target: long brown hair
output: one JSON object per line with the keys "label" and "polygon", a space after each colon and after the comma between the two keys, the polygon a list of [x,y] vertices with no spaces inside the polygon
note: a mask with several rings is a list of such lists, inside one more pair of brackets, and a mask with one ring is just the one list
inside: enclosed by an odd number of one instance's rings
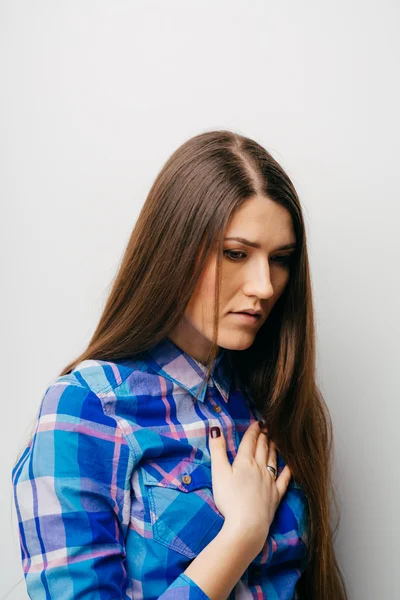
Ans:
{"label": "long brown hair", "polygon": [[337,512],[337,502],[331,476],[332,441],[332,425],[328,409],[316,382],[315,367],[315,332],[312,293],[304,223],[299,198],[289,177],[271,154],[255,141],[231,131],[217,130],[199,134],[186,141],[171,155],[155,179],[132,232],[98,325],[85,351],[66,367],[59,375],[66,375],[79,363],[87,359],[112,360],[131,358],[151,348],[174,328],[182,318],[209,255],[217,244],[216,298],[214,314],[214,337],[208,363],[208,377],[217,354],[218,314],[224,230],[233,214],[247,199],[256,194],[264,195],[283,206],[290,212],[297,241],[297,248],[288,284],[249,348],[242,351],[228,350],[230,360],[245,392],[252,396],[267,423],[268,431],[291,470],[293,478],[301,485],[308,500],[310,518],[309,561],[297,587],[300,600],[347,600],[345,584],[334,553],[333,540],[336,530],[330,526],[330,507],[332,501]]}

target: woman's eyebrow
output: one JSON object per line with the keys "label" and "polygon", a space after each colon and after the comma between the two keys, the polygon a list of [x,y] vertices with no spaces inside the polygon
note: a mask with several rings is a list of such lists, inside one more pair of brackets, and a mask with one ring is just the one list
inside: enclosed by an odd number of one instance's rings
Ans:
{"label": "woman's eyebrow", "polygon": [[[257,248],[261,248],[261,244],[257,242],[253,242],[241,237],[225,237],[224,240],[235,240],[240,242],[251,247]],[[277,251],[289,249],[295,249],[296,247],[296,243],[290,243],[282,246],[277,249]]]}

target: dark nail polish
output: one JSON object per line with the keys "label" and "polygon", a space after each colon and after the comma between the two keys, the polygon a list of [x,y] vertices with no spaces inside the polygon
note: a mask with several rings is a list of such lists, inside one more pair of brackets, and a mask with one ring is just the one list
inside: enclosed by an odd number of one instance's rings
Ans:
{"label": "dark nail polish", "polygon": [[221,433],[221,431],[219,427],[216,426],[211,428],[211,437],[213,438],[220,437]]}

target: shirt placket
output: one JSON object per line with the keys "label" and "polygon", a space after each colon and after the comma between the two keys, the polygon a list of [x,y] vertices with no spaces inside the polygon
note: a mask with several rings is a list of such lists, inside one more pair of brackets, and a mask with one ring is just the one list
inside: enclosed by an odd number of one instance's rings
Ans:
{"label": "shirt placket", "polygon": [[227,446],[227,453],[231,460],[232,463],[237,453],[239,443],[239,439],[234,419],[228,411],[225,401],[211,379],[207,387],[206,403],[212,414],[212,416],[218,419],[220,428],[221,428],[224,434]]}

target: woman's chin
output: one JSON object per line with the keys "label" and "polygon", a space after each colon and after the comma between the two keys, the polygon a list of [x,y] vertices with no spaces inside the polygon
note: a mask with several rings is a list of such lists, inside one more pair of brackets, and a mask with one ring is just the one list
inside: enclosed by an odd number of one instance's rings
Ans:
{"label": "woman's chin", "polygon": [[255,334],[233,334],[232,332],[228,334],[220,337],[218,344],[221,347],[230,350],[245,350],[250,347],[253,343],[255,338]]}

